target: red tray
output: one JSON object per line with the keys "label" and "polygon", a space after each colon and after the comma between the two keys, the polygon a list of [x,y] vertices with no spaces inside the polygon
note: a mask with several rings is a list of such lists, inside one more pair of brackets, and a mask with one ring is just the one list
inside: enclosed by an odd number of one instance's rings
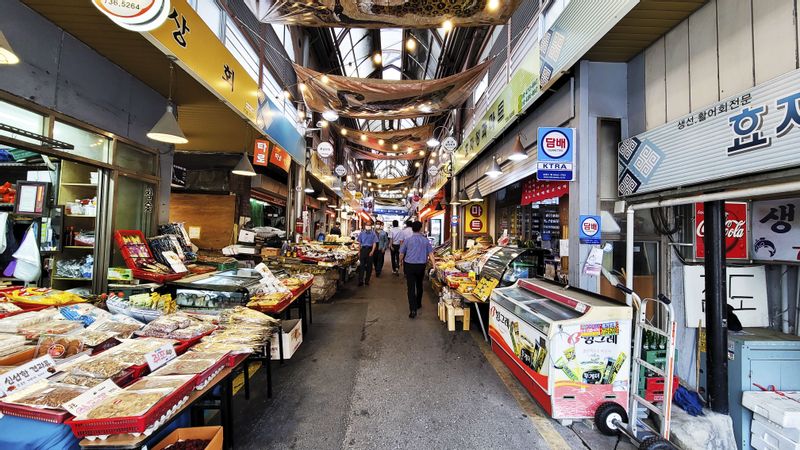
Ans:
{"label": "red tray", "polygon": [[0,402],[0,412],[8,415],[58,424],[64,423],[68,418],[72,417],[69,412],[61,410],[43,409],[3,402]]}
{"label": "red tray", "polygon": [[[646,377],[645,400],[652,402],[659,402],[664,400],[664,386],[665,382],[663,377]],[[673,396],[679,385],[679,380],[677,376],[673,378],[672,391]]]}
{"label": "red tray", "polygon": [[140,240],[148,252],[148,258],[154,258],[151,250],[143,233],[138,230],[117,230],[114,234],[114,239],[127,265],[132,271],[135,278],[151,281],[158,283],[163,283],[167,281],[173,281],[182,278],[188,274],[188,272],[182,273],[162,274],[146,271],[138,268],[128,247],[124,242],[123,236],[137,236]]}
{"label": "red tray", "polygon": [[74,418],[66,421],[76,437],[81,438],[89,436],[97,436],[136,433],[142,433],[162,417],[181,400],[192,392],[195,386],[193,382],[189,381],[165,397],[147,412],[141,416],[113,418],[78,420]]}
{"label": "red tray", "polygon": [[192,383],[188,383],[193,385],[193,389],[201,385],[207,379],[213,374],[219,370],[225,367],[229,364],[229,354],[219,359],[216,363],[215,363],[207,369],[200,373],[195,376]]}

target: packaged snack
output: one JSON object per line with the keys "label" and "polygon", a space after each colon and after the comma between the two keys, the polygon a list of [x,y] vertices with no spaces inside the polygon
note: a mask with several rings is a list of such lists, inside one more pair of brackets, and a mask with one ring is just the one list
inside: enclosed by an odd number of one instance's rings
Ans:
{"label": "packaged snack", "polygon": [[226,356],[230,352],[226,351],[215,351],[211,352],[199,351],[195,351],[193,347],[191,350],[187,352],[180,356],[180,359],[185,361],[190,360],[204,359],[217,361],[221,359]]}
{"label": "packaged snack", "polygon": [[135,391],[155,389],[171,389],[173,390],[194,379],[192,375],[171,375],[169,376],[147,376],[142,378],[126,388],[129,391]]}
{"label": "packaged snack", "polygon": [[76,364],[69,369],[70,374],[95,378],[105,379],[112,378],[124,370],[131,366],[131,364],[106,353],[104,353],[96,357],[91,358]]}
{"label": "packaged snack", "polygon": [[197,374],[202,372],[214,365],[218,360],[210,359],[194,359],[184,360],[179,357],[160,369],[153,373],[157,376],[170,375]]}
{"label": "packaged snack", "polygon": [[93,347],[97,346],[110,339],[116,336],[114,333],[106,331],[100,331],[84,329],[85,330],[80,330],[74,333],[73,336],[78,337],[83,340],[85,346]]}
{"label": "packaged snack", "polygon": [[143,336],[166,337],[170,338],[187,340],[208,332],[216,328],[213,324],[199,316],[190,315],[182,313],[176,313],[161,316],[151,322],[138,333]]}
{"label": "packaged snack", "polygon": [[12,399],[10,398],[6,400],[12,403],[42,408],[60,409],[63,404],[73,399],[86,391],[86,388],[76,386],[57,383],[47,383],[32,387],[21,392]]}
{"label": "packaged snack", "polygon": [[105,379],[73,374],[69,373],[62,377],[59,381],[59,383],[72,385],[85,387],[89,388],[94,387],[105,381]]}
{"label": "packaged snack", "polygon": [[62,305],[74,303],[81,303],[87,301],[79,296],[68,292],[47,288],[34,288],[32,287],[19,289],[6,294],[9,299],[15,302],[43,305]]}
{"label": "packaged snack", "polygon": [[16,315],[0,319],[0,332],[5,333],[16,333],[20,327],[28,327],[35,324],[45,322],[52,319],[51,318],[53,310],[49,308],[41,311],[24,312]]}
{"label": "packaged snack", "polygon": [[82,323],[66,320],[55,320],[41,323],[40,323],[29,326],[20,327],[17,333],[22,335],[27,339],[32,340],[36,340],[43,334],[65,334],[75,330],[83,328]]}
{"label": "packaged snack", "polygon": [[109,332],[114,334],[117,337],[123,339],[127,339],[131,337],[135,331],[139,330],[143,325],[140,323],[130,323],[114,320],[104,320],[93,323],[89,328],[90,330],[95,331]]}
{"label": "packaged snack", "polygon": [[141,416],[172,391],[163,389],[161,390],[146,390],[132,391],[124,390],[107,398],[101,402],[86,414],[85,419],[96,419]]}
{"label": "packaged snack", "polygon": [[91,304],[84,303],[80,304],[59,307],[58,310],[63,319],[82,322],[84,326],[88,326],[100,319],[107,319],[111,317],[110,313]]}
{"label": "packaged snack", "polygon": [[35,358],[50,354],[53,359],[65,359],[80,353],[84,348],[84,344],[81,338],[69,335],[44,334],[39,337]]}
{"label": "packaged snack", "polygon": [[21,311],[23,310],[11,302],[5,301],[0,301],[0,314],[7,314]]}

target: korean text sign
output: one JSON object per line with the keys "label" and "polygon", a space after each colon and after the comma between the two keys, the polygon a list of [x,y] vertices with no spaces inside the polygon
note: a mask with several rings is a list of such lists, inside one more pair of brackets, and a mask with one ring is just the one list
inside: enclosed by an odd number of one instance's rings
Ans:
{"label": "korean text sign", "polygon": [[581,244],[600,244],[601,240],[601,217],[597,215],[581,215],[579,222],[579,238]]}
{"label": "korean text sign", "polygon": [[254,165],[267,166],[268,164],[267,160],[269,151],[270,144],[268,140],[257,139],[255,141],[254,148],[253,163]]}
{"label": "korean text sign", "polygon": [[538,131],[537,148],[537,179],[541,181],[573,181],[575,176],[574,164],[575,160],[575,128],[557,128],[539,127]]}
{"label": "korean text sign", "polygon": [[47,355],[28,362],[2,375],[2,390],[6,393],[10,393],[35,383],[35,382],[51,375],[55,372],[55,362],[50,355]]}
{"label": "korean text sign", "polygon": [[466,235],[484,234],[488,232],[488,224],[486,207],[483,201],[469,204],[465,209],[464,220],[464,231]]}
{"label": "korean text sign", "polygon": [[800,198],[785,199],[761,201],[753,202],[752,215],[753,259],[759,260],[800,262]]}

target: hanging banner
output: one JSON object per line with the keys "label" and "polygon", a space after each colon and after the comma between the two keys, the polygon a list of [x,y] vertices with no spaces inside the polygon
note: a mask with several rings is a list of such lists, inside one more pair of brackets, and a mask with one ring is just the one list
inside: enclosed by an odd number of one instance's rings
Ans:
{"label": "hanging banner", "polygon": [[414,181],[414,177],[410,176],[402,176],[404,177],[392,178],[388,179],[374,178],[365,178],[366,181],[381,185],[395,185],[402,184]]}
{"label": "hanging banner", "polygon": [[539,127],[538,131],[537,160],[537,179],[543,181],[573,181],[575,177],[574,169],[575,153],[575,128],[559,128]]}
{"label": "hanging banner", "polygon": [[418,152],[406,153],[401,153],[395,156],[390,156],[386,154],[375,152],[371,150],[364,150],[354,147],[350,147],[351,154],[355,159],[370,160],[378,160],[395,161],[402,160],[409,161],[422,159],[426,156],[420,156]]}
{"label": "hanging banner", "polygon": [[465,208],[464,229],[465,235],[472,235],[488,233],[488,224],[486,208],[484,202],[475,202],[477,203],[472,203]]}
{"label": "hanging banner", "polygon": [[291,165],[291,157],[287,152],[277,145],[272,144],[272,147],[269,160],[269,163],[274,165],[280,168],[284,171],[288,173],[290,169]]}
{"label": "hanging banner", "polygon": [[525,206],[531,204],[554,198],[560,197],[569,193],[569,182],[563,182],[539,181],[532,177],[524,182],[522,191],[521,202],[521,206]]}
{"label": "hanging banner", "polygon": [[266,140],[256,139],[254,145],[253,164],[261,166],[268,166],[268,158],[270,141]]}
{"label": "hanging banner", "polygon": [[[725,202],[725,235],[726,259],[736,259],[745,260],[749,259],[747,228],[748,206],[746,202]],[[695,258],[700,259],[705,258],[704,235],[705,228],[704,207],[703,202],[694,204],[695,212]]]}
{"label": "hanging banner", "polygon": [[352,129],[344,127],[335,127],[338,134],[351,143],[384,153],[408,153],[409,151],[416,152],[427,149],[427,140],[433,136],[434,124],[400,130],[384,131],[365,131]]}
{"label": "hanging banner", "polygon": [[294,68],[299,82],[304,84],[305,88],[301,90],[306,105],[316,112],[335,111],[342,117],[379,120],[388,120],[438,115],[448,112],[452,109],[461,106],[469,97],[488,71],[492,59],[452,76],[430,80],[391,80],[364,78],[357,78],[329,75],[323,80],[322,73],[294,64]]}
{"label": "hanging banner", "polygon": [[310,0],[303,2],[284,0],[243,0],[259,21],[266,23],[279,23],[312,27],[337,27],[384,28],[389,26],[397,28],[420,28],[427,29],[440,28],[444,19],[448,19],[454,27],[467,27],[501,25],[506,23],[519,5],[520,0],[507,0],[495,2],[478,2],[466,0],[450,0],[446,2],[419,1],[413,2],[365,2],[361,0]]}
{"label": "hanging banner", "polygon": [[753,260],[775,261],[796,262],[800,261],[800,198],[758,201],[752,202],[752,220]]}

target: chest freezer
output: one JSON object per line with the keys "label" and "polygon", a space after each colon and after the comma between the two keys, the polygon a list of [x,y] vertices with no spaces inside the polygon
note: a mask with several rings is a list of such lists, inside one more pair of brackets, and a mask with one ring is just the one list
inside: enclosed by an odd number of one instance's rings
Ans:
{"label": "chest freezer", "polygon": [[519,279],[512,286],[494,289],[491,295],[489,325],[492,349],[510,369],[534,398],[553,418],[568,422],[576,419],[593,418],[596,408],[604,402],[615,402],[627,409],[630,380],[630,358],[632,327],[632,308],[606,300],[596,295],[538,279]]}

